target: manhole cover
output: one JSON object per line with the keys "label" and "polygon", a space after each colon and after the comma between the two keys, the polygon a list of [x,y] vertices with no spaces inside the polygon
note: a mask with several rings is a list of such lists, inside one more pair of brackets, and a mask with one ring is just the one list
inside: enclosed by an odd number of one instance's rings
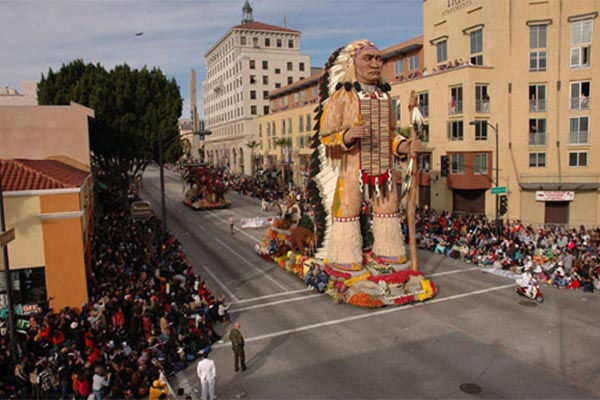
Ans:
{"label": "manhole cover", "polygon": [[481,392],[481,388],[479,385],[472,383],[464,383],[460,385],[459,389],[463,392],[469,394],[476,394]]}
{"label": "manhole cover", "polygon": [[520,303],[519,304],[523,306],[529,307],[533,307],[537,306],[537,303],[533,302],[534,301],[523,300],[518,302]]}

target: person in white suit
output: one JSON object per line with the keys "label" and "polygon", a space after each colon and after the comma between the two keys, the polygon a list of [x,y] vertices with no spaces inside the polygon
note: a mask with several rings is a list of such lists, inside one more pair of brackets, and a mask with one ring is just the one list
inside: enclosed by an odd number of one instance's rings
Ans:
{"label": "person in white suit", "polygon": [[215,362],[211,359],[208,358],[208,353],[204,353],[201,360],[197,363],[197,374],[201,382],[201,396],[202,400],[215,400],[215,387],[216,373]]}

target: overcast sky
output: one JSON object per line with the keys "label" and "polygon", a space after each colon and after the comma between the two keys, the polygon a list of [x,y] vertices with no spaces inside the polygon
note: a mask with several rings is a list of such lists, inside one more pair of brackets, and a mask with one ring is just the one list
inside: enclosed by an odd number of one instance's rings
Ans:
{"label": "overcast sky", "polygon": [[[36,81],[51,68],[55,71],[63,65],[79,58],[85,62],[100,63],[108,70],[119,64],[126,63],[135,68],[158,67],[168,76],[176,79],[184,99],[183,117],[190,117],[189,88],[191,67],[197,71],[199,111],[202,116],[201,83],[205,76],[205,53],[232,27],[241,23],[243,0],[0,0],[0,52],[0,85],[22,89],[22,81]],[[301,53],[310,55],[312,67],[321,67],[335,49],[355,39],[368,38],[385,48],[422,34],[422,0],[251,0],[255,21],[281,26],[285,15],[288,28],[301,31]]]}

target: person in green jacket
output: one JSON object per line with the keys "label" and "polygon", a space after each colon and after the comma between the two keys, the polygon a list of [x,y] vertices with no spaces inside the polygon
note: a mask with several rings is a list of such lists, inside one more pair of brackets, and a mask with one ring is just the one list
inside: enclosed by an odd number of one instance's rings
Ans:
{"label": "person in green jacket", "polygon": [[229,334],[229,338],[232,344],[232,349],[234,354],[234,358],[235,370],[237,373],[240,369],[240,364],[242,371],[246,370],[245,358],[244,345],[244,338],[240,330],[240,324],[236,322],[233,327]]}

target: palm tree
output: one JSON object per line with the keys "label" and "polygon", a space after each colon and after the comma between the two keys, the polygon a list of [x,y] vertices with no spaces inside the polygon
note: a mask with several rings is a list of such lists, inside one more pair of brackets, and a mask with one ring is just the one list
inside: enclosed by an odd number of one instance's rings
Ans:
{"label": "palm tree", "polygon": [[255,170],[255,166],[254,149],[259,146],[258,142],[254,140],[247,142],[246,145],[250,150],[251,168],[251,176],[254,176]]}
{"label": "palm tree", "polygon": [[284,150],[286,150],[287,151],[292,144],[292,142],[291,138],[277,138],[273,141],[275,146],[280,148],[281,164],[282,184],[285,188],[285,180],[284,159]]}

